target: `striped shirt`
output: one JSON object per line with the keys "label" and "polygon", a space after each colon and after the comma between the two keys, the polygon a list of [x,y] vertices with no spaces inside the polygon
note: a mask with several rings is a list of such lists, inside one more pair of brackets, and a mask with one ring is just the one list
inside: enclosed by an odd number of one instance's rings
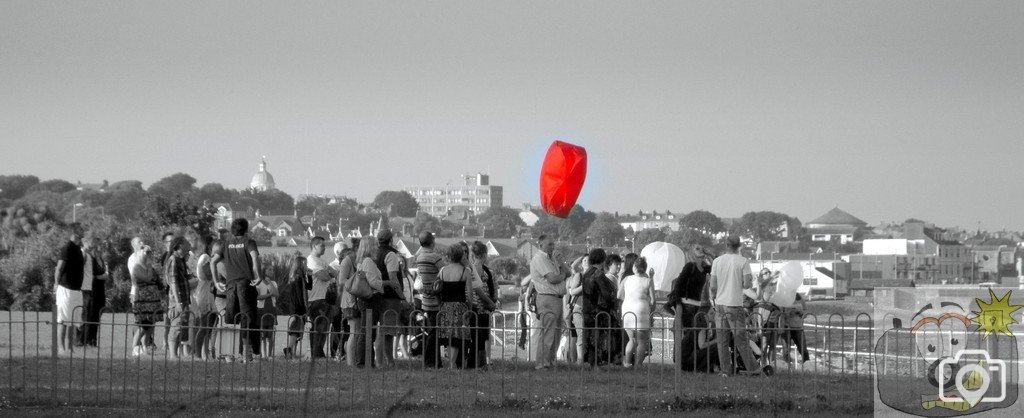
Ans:
{"label": "striped shirt", "polygon": [[190,306],[190,300],[191,290],[189,282],[189,275],[186,260],[173,254],[167,261],[165,267],[165,279],[170,285],[170,303],[177,304],[179,308],[184,309]]}
{"label": "striped shirt", "polygon": [[[419,276],[424,289],[432,289],[434,281],[438,280],[438,274],[440,270],[444,265],[443,257],[433,249],[423,247],[418,252],[416,259],[417,272]],[[425,311],[438,311],[440,303],[438,296],[430,296],[424,293],[422,296],[422,309]]]}

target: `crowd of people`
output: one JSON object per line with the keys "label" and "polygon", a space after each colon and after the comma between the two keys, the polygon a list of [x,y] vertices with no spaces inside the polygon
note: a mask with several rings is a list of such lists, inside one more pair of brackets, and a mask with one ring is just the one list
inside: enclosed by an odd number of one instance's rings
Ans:
{"label": "crowd of people", "polygon": [[[158,254],[140,237],[133,238],[127,266],[132,283],[130,295],[136,327],[132,340],[133,357],[156,353],[154,329],[163,324],[166,355],[170,358],[221,359],[246,362],[275,355],[278,317],[288,317],[283,357],[303,358],[300,342],[307,336],[310,359],[332,358],[354,366],[393,367],[396,357],[421,357],[424,367],[486,368],[489,362],[492,315],[500,307],[498,283],[488,264],[488,247],[480,241],[455,243],[442,251],[436,247],[433,232],[419,233],[419,250],[409,260],[393,247],[393,232],[384,228],[374,235],[334,243],[332,260],[325,260],[327,241],[317,236],[311,240],[309,254],[290,259],[287,277],[278,282],[264,273],[257,244],[248,235],[248,221],[239,218],[216,236],[181,236],[167,232],[162,238],[162,250]],[[541,235],[529,266],[530,274],[522,280],[519,320],[531,319],[529,353],[537,369],[552,368],[558,360],[600,367],[611,365],[638,367],[651,355],[651,332],[657,307],[655,288],[647,260],[634,253],[618,255],[596,248],[568,263],[554,256],[555,238]],[[789,361],[789,346],[795,343],[802,362],[808,359],[803,333],[801,307],[773,307],[766,304],[779,274],[766,270],[754,278],[736,237],[728,238],[726,252],[718,257],[699,245],[693,248],[663,307],[676,321],[673,351],[674,362],[685,370],[723,373],[758,373],[762,365],[750,348],[749,315],[771,319],[769,350],[774,350],[776,338],[784,342],[783,356]],[[75,345],[96,345],[108,267],[96,248],[96,239],[75,226],[56,266],[54,289],[58,314],[60,350],[68,353]],[[215,343],[227,332],[235,333],[237,347]],[[77,338],[72,322],[83,324]],[[518,343],[525,348],[526,331]]]}

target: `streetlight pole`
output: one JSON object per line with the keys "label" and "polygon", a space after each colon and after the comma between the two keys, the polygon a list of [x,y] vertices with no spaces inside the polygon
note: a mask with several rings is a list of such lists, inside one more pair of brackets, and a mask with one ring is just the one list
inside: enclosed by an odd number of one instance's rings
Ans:
{"label": "streetlight pole", "polygon": [[77,207],[83,206],[83,204],[81,203],[75,203],[73,206],[73,223],[76,223],[77,221],[77,215],[76,210],[77,212]]}

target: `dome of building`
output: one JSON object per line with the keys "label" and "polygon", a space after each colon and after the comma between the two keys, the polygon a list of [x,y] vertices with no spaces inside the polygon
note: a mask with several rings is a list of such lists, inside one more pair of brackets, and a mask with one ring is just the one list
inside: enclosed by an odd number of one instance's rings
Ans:
{"label": "dome of building", "polygon": [[276,188],[274,178],[266,169],[267,164],[265,155],[259,167],[259,170],[253,177],[250,183],[250,188],[259,191],[273,190]]}

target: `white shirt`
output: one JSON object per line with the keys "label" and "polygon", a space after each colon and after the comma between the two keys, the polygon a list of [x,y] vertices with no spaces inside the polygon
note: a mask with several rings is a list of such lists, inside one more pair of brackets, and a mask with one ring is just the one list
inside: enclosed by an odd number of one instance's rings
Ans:
{"label": "white shirt", "polygon": [[744,257],[737,254],[725,254],[716,258],[713,262],[710,274],[715,276],[717,280],[717,287],[715,297],[715,304],[728,307],[737,307],[742,306],[743,298],[743,279],[744,275],[752,275],[748,260]]}
{"label": "white shirt", "polygon": [[329,269],[329,265],[323,261],[321,257],[318,257],[311,253],[307,257],[307,266],[311,271],[313,275],[313,279],[312,288],[309,293],[308,298],[309,302],[326,299],[327,289],[333,280],[323,280],[325,275],[329,278],[331,272],[333,272],[333,269]]}
{"label": "white shirt", "polygon": [[530,275],[533,279],[532,281],[537,292],[542,295],[549,295],[562,296],[566,294],[566,284],[564,280],[556,284],[549,283],[545,276],[551,273],[560,273],[559,267],[551,257],[546,253],[542,251],[537,251],[530,262]]}

